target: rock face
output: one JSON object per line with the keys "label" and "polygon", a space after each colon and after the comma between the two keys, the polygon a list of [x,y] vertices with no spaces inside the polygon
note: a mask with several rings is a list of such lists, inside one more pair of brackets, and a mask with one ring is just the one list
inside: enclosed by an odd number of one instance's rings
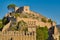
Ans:
{"label": "rock face", "polygon": [[[58,36],[59,36],[58,29],[56,28],[56,23],[53,21],[53,23],[52,23],[53,25],[51,25],[51,23],[52,21],[47,18],[43,16],[41,14],[34,12],[29,9],[29,6],[23,6],[23,7],[15,7],[15,12],[12,13],[10,13],[5,16],[6,18],[7,16],[10,17],[11,19],[10,19],[11,23],[10,22],[4,26],[3,30],[2,30],[2,33],[3,31],[10,30],[11,31],[11,30],[18,30],[19,32],[20,30],[24,30],[25,27],[27,27],[28,28],[28,31],[33,31],[33,30],[36,30],[34,28],[38,28],[39,25],[40,27],[47,27],[49,31],[49,35],[52,36],[54,39],[59,40]],[[33,28],[32,30],[29,30],[30,28]],[[53,29],[52,26],[54,26]],[[11,28],[11,27],[13,27]],[[8,28],[10,28],[8,29]],[[18,28],[16,29],[16,28]],[[21,29],[21,28],[23,28]],[[13,28],[13,29],[12,29]],[[52,33],[51,33],[52,32]]]}

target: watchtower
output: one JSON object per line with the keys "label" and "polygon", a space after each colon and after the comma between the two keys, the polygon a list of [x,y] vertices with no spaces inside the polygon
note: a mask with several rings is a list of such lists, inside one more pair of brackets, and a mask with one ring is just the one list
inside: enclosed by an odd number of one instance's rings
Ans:
{"label": "watchtower", "polygon": [[20,13],[29,13],[29,6],[25,6],[21,7],[17,8],[19,7],[15,7],[15,12]]}
{"label": "watchtower", "polygon": [[23,8],[23,12],[29,13],[29,6],[24,6]]}

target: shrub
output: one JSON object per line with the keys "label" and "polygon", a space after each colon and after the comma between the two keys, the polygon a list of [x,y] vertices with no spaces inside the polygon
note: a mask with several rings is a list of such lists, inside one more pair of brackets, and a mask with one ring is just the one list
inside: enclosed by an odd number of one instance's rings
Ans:
{"label": "shrub", "polygon": [[48,31],[47,27],[39,27],[38,29],[37,27],[36,34],[36,40],[47,40],[48,38]]}
{"label": "shrub", "polygon": [[2,19],[0,19],[0,22],[2,22]]}
{"label": "shrub", "polygon": [[46,19],[44,18],[42,18],[41,21],[45,23],[46,23]]}
{"label": "shrub", "polygon": [[4,17],[2,20],[3,25],[6,25],[9,21],[7,17]]}
{"label": "shrub", "polygon": [[0,23],[0,31],[2,31],[3,25],[4,24]]}
{"label": "shrub", "polygon": [[17,13],[16,12],[14,16],[17,17],[19,17],[21,15]]}
{"label": "shrub", "polygon": [[52,22],[52,20],[50,19],[48,19],[48,22]]}
{"label": "shrub", "polygon": [[36,16],[34,14],[31,15]]}
{"label": "shrub", "polygon": [[22,16],[25,18],[28,18],[28,16],[26,15]]}

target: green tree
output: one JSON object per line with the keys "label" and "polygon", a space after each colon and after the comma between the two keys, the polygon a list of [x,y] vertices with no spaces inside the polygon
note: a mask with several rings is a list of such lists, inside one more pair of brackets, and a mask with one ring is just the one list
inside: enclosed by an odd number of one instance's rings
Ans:
{"label": "green tree", "polygon": [[7,6],[8,10],[15,11],[15,9],[16,5],[14,4],[10,4]]}
{"label": "green tree", "polygon": [[6,17],[5,16],[2,20],[2,24],[5,25],[9,22],[8,18]]}
{"label": "green tree", "polygon": [[3,25],[4,24],[0,23],[0,31],[2,31]]}
{"label": "green tree", "polygon": [[0,19],[0,22],[2,22],[2,19]]}
{"label": "green tree", "polygon": [[38,29],[37,27],[36,34],[36,40],[47,40],[48,38],[48,31],[47,27],[39,27]]}
{"label": "green tree", "polygon": [[1,32],[3,27],[2,20],[3,19],[0,19],[0,30]]}

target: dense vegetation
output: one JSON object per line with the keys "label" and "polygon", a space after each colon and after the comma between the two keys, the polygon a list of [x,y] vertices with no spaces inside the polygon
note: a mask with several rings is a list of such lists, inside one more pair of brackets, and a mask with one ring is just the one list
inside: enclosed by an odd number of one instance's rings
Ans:
{"label": "dense vegetation", "polygon": [[2,20],[1,18],[0,20],[0,31],[1,31],[3,27]]}
{"label": "dense vegetation", "polygon": [[2,19],[0,19],[0,22],[2,22]]}
{"label": "dense vegetation", "polygon": [[3,26],[7,24],[9,21],[7,17],[2,18],[4,19],[0,19],[0,32],[2,30]]}
{"label": "dense vegetation", "polygon": [[40,27],[38,28],[37,28],[36,33],[37,37],[36,35],[36,40],[47,40],[48,38],[48,31],[47,27]]}
{"label": "dense vegetation", "polygon": [[[15,22],[14,25],[15,25],[17,26],[12,26],[11,25],[10,30],[12,30],[15,31],[13,30],[18,31],[22,30],[25,31],[26,29],[25,25],[26,27],[27,25],[27,23],[22,20],[20,21],[16,24]],[[12,25],[13,25],[14,24],[12,24]]]}
{"label": "dense vegetation", "polygon": [[3,25],[6,25],[9,21],[8,17],[4,17],[2,20]]}

